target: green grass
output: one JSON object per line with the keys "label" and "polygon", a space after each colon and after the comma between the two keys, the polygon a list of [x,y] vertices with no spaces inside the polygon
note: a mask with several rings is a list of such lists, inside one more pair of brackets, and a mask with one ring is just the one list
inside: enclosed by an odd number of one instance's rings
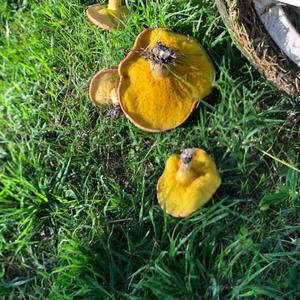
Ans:
{"label": "green grass", "polygon": [[[280,299],[297,299],[300,292],[300,197],[299,193],[300,181],[298,172],[281,163],[278,159],[300,169],[300,156],[299,101],[279,93],[256,72],[234,46],[211,0],[193,1],[127,1],[130,12],[124,31],[103,31],[89,22],[84,13],[87,6],[94,2],[73,0],[15,1],[3,0],[0,4],[0,223],[0,296],[4,299]],[[183,126],[165,133],[153,134],[140,131],[123,116],[118,119],[108,119],[104,110],[95,107],[89,100],[88,88],[91,77],[100,69],[118,64],[131,48],[137,34],[145,28],[159,26],[196,37],[208,51],[215,64],[218,74],[213,93],[199,105],[191,117]],[[222,175],[223,183],[209,204],[186,219],[175,219],[164,214],[157,203],[155,187],[167,157],[185,147],[205,147],[214,158]]]}

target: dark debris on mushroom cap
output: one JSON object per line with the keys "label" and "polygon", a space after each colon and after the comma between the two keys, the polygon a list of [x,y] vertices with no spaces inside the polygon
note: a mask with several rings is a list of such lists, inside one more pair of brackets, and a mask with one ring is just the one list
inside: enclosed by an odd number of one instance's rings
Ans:
{"label": "dark debris on mushroom cap", "polygon": [[157,42],[153,49],[149,51],[145,50],[142,52],[142,56],[146,59],[148,59],[154,63],[156,64],[163,65],[167,65],[172,64],[173,60],[177,58],[176,51],[164,45],[160,42]]}
{"label": "dark debris on mushroom cap", "polygon": [[188,148],[183,150],[180,156],[181,162],[184,164],[189,164],[191,162],[193,155],[193,150],[192,148]]}

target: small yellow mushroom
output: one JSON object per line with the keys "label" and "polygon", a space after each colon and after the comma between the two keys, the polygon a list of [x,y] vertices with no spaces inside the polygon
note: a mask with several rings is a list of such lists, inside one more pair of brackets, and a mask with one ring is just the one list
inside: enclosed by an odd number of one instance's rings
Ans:
{"label": "small yellow mushroom", "polygon": [[109,2],[107,6],[96,4],[89,6],[86,12],[89,19],[95,24],[100,27],[104,29],[109,30],[115,29],[120,26],[120,22],[124,17],[124,16],[128,14],[128,9],[124,6],[122,6],[122,1],[120,0],[109,0]]}
{"label": "small yellow mushroom", "polygon": [[141,129],[152,132],[159,132],[168,130],[176,127],[183,123],[190,115],[198,102],[210,93],[215,76],[215,71],[212,63],[206,52],[196,39],[184,35],[171,32],[161,28],[147,29],[140,33],[136,40],[132,50],[120,64],[119,67],[120,83],[118,89],[118,94],[122,110],[128,119]]}
{"label": "small yellow mushroom", "polygon": [[92,78],[89,89],[89,94],[91,99],[96,105],[103,106],[115,106],[119,105],[119,103],[116,91],[119,81],[118,68],[111,68],[105,69],[100,71]]}
{"label": "small yellow mushroom", "polygon": [[214,161],[204,150],[197,148],[186,149],[179,155],[172,155],[167,161],[165,169],[157,184],[157,196],[160,206],[169,214],[175,217],[186,217],[207,203],[221,184],[221,179]]}

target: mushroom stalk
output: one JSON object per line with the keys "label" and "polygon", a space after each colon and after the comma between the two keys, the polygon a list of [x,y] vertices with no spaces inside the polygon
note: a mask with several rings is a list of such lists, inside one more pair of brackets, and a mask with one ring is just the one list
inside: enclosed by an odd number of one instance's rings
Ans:
{"label": "mushroom stalk", "polygon": [[108,10],[109,9],[116,11],[120,11],[122,6],[122,0],[109,0],[108,6]]}
{"label": "mushroom stalk", "polygon": [[168,68],[162,65],[154,63],[155,62],[151,62],[151,70],[152,74],[155,78],[164,77],[168,75],[169,73],[169,72]]}
{"label": "mushroom stalk", "polygon": [[183,185],[187,184],[191,181],[192,181],[194,177],[194,173],[192,169],[192,165],[193,149],[187,149],[183,150],[180,156],[180,161],[179,168],[177,172],[176,177],[177,181],[183,184]]}
{"label": "mushroom stalk", "polygon": [[169,65],[174,64],[174,60],[176,60],[177,56],[176,52],[172,49],[166,46],[159,41],[155,45],[150,51],[146,51],[144,52],[144,56],[146,59],[150,59],[150,65],[152,74],[154,78],[164,77],[168,75],[169,73]]}

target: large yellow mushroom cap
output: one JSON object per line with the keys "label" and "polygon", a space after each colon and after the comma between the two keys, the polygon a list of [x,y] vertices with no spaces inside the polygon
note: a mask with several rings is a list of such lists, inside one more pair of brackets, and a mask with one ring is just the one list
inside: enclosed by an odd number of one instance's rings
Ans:
{"label": "large yellow mushroom cap", "polygon": [[185,151],[180,155],[172,155],[167,161],[165,169],[157,184],[157,196],[159,204],[169,214],[175,217],[184,217],[189,215],[209,201],[209,200],[221,184],[221,179],[214,161],[204,150],[197,148],[183,150]]}
{"label": "large yellow mushroom cap", "polygon": [[215,76],[214,67],[206,52],[200,44],[193,38],[184,35],[171,32],[160,28],[155,29],[146,29],[138,36],[132,50],[122,62],[119,66],[120,82],[118,92],[121,106],[126,116],[137,126],[145,130],[155,132],[164,131],[176,127],[185,121],[190,115],[198,101],[206,96],[210,93]]}

